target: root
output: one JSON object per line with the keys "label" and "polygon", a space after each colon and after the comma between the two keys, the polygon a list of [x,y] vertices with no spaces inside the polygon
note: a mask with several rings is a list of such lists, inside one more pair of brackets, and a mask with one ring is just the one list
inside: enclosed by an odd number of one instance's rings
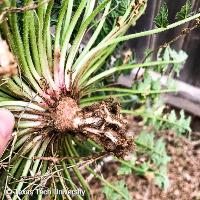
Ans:
{"label": "root", "polygon": [[127,129],[127,124],[125,120],[120,113],[120,106],[118,102],[111,98],[107,100],[96,103],[90,106],[85,107],[82,109],[80,108],[75,100],[69,97],[64,97],[58,103],[56,107],[51,110],[51,118],[48,123],[52,130],[62,134],[69,133],[73,134],[76,138],[82,141],[89,139],[93,140],[95,142],[99,145],[103,147],[106,151],[111,152],[118,157],[123,157],[129,152],[133,150],[133,141],[126,138]]}

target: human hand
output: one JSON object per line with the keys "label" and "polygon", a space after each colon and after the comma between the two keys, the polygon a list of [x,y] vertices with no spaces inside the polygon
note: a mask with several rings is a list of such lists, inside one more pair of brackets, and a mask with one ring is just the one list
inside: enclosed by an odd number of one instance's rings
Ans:
{"label": "human hand", "polygon": [[0,158],[2,154],[3,154],[4,150],[6,147],[11,137],[15,122],[14,117],[10,111],[6,110],[0,109]]}

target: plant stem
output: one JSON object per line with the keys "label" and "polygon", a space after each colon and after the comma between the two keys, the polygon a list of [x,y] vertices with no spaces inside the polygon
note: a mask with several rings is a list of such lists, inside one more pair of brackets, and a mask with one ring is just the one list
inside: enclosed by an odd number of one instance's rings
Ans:
{"label": "plant stem", "polygon": [[[86,193],[86,199],[89,200],[90,198],[89,187],[85,181],[79,170],[76,165],[75,161],[73,160],[69,160],[69,162],[73,167],[73,169],[78,178]],[[72,152],[73,145],[71,143],[71,139],[72,138],[68,137],[66,139],[65,137],[66,146],[69,153],[69,155],[73,157],[74,155],[73,150]]]}
{"label": "plant stem", "polygon": [[[64,172],[68,181],[69,182],[72,189],[75,190],[77,189],[76,185],[72,182],[74,181],[72,180],[67,168],[65,163],[66,162],[62,161],[61,162],[63,169]],[[75,196],[80,200],[83,200],[83,198],[79,195]]]}
{"label": "plant stem", "polygon": [[60,80],[60,78],[58,74],[60,69],[60,60],[61,44],[60,46],[61,40],[61,33],[63,22],[64,17],[66,12],[66,10],[68,6],[69,0],[63,0],[62,2],[61,9],[59,13],[58,20],[56,28],[55,38],[54,51],[54,79],[55,83],[59,89],[60,85],[59,82]]}
{"label": "plant stem", "polygon": [[101,176],[99,175],[93,170],[89,167],[87,167],[87,170],[97,178],[101,181],[107,186],[117,193],[126,200],[130,200],[128,199],[127,199],[126,195],[115,186],[110,183],[110,182],[106,180]]}
{"label": "plant stem", "polygon": [[164,93],[175,92],[178,90],[172,89],[167,89],[157,90],[145,89],[147,90],[127,89],[121,88],[103,87],[105,88],[96,89],[92,89],[88,91],[88,95],[89,94],[96,92],[119,92],[118,94],[122,93],[121,92],[125,93],[129,93],[130,95],[135,94],[141,94],[143,96],[147,96],[153,94],[159,94]]}
{"label": "plant stem", "polygon": [[65,185],[63,178],[60,174],[59,170],[58,169],[57,165],[55,165],[55,168],[59,178],[60,182],[65,193],[66,193],[67,199],[72,200],[72,198],[68,195],[66,186]]}
{"label": "plant stem", "polygon": [[73,66],[74,70],[78,64],[90,49],[94,43],[103,27],[104,23],[106,19],[106,17],[109,11],[111,3],[108,3],[108,4],[105,9],[104,13],[101,19],[99,24],[95,30],[95,31],[92,35],[90,39],[87,43],[83,51],[79,57],[77,59],[74,65]]}
{"label": "plant stem", "polygon": [[26,109],[31,109],[43,112],[46,112],[44,111],[46,110],[41,107],[35,104],[29,102],[19,101],[3,101],[5,102],[0,102],[0,107],[9,106],[18,106],[23,108],[23,110]]}
{"label": "plant stem", "polygon": [[73,86],[76,87],[80,88],[81,91],[80,85],[84,85],[83,82],[87,82],[87,79],[94,73],[104,64],[105,64],[106,59],[109,57],[114,50],[116,46],[115,45],[113,46],[109,46],[111,47],[107,48],[100,53],[89,63],[83,67],[82,68],[76,76],[74,81]]}
{"label": "plant stem", "polygon": [[[128,162],[123,160],[119,159],[116,158],[117,161],[126,166],[130,168],[137,173],[142,174],[140,175],[144,175],[145,172],[147,172],[142,169],[138,167],[136,167]],[[155,176],[156,175],[160,175],[158,176],[164,177],[162,174],[156,171],[154,171]]]}
{"label": "plant stem", "polygon": [[[41,141],[37,143],[32,150],[29,155],[28,160],[27,160],[23,170],[22,177],[27,176],[28,173],[32,163],[33,162],[32,159],[38,150],[41,144]],[[18,185],[16,189],[16,193],[18,193],[14,195],[13,200],[16,200],[18,197],[18,195],[17,195],[21,190],[23,186],[24,182],[25,181],[21,181]]]}
{"label": "plant stem", "polygon": [[143,110],[136,111],[130,110],[121,110],[121,113],[131,114],[132,115],[145,117],[150,119],[154,119],[160,121],[170,124],[171,124],[176,127],[182,128],[184,128],[175,121],[174,122],[170,121],[169,120],[164,118],[165,117],[159,116],[158,116],[150,114]]}
{"label": "plant stem", "polygon": [[11,162],[12,166],[10,173],[12,175],[14,175],[20,164],[23,159],[24,158],[20,156],[23,155],[25,155],[30,152],[32,148],[41,140],[42,136],[38,136],[30,138],[30,140],[27,140],[23,145],[12,158]]}
{"label": "plant stem", "polygon": [[165,28],[158,28],[151,30],[138,33],[132,34],[125,36],[120,37],[112,40],[106,44],[107,45],[105,46],[110,45],[114,43],[118,43],[124,41],[126,41],[132,39],[139,38],[151,35],[153,35],[169,30],[177,27],[181,25],[191,21],[200,17],[200,13],[197,14],[182,20],[169,25]]}
{"label": "plant stem", "polygon": [[[48,165],[48,161],[42,161],[42,162],[41,166],[42,164],[41,170],[41,174],[44,175],[47,173]],[[42,199],[42,194],[38,194],[38,200],[42,200],[43,198]]]}
{"label": "plant stem", "polygon": [[[76,184],[74,183],[70,174],[68,170],[68,166],[67,168],[65,161],[62,160],[61,163],[63,170],[63,174],[65,174],[68,182],[69,182],[69,186],[70,185],[72,189],[76,190],[77,188]],[[66,150],[67,151],[66,147],[64,149],[65,151],[61,151],[61,156],[63,157],[65,156],[65,152]],[[76,197],[78,198],[76,199],[83,200],[83,198],[78,194]],[[65,147],[65,141],[63,141],[62,145],[64,145]]]}
{"label": "plant stem", "polygon": [[105,94],[101,96],[97,96],[84,98],[81,99],[80,102],[81,107],[86,107],[84,106],[90,105],[96,102],[106,99],[111,98],[115,98],[127,96],[130,96],[130,93],[124,93],[120,94],[115,94],[105,95]]}
{"label": "plant stem", "polygon": [[[50,138],[45,138],[43,142],[42,140],[42,144],[40,149],[36,157],[41,157],[45,152],[48,145],[50,141]],[[32,170],[33,175],[35,175],[39,164],[41,162],[38,158],[34,163]]]}
{"label": "plant stem", "polygon": [[39,57],[39,53],[37,43],[36,31],[35,26],[36,26],[35,22],[35,18],[34,20],[36,14],[34,15],[33,11],[29,11],[31,12],[30,17],[31,18],[29,22],[30,24],[29,33],[30,31],[30,44],[31,46],[32,56],[34,63],[35,67],[37,71],[40,76],[42,75],[41,66],[40,60]]}
{"label": "plant stem", "polygon": [[86,84],[85,87],[90,85],[102,79],[103,78],[104,78],[111,75],[112,74],[116,72],[130,69],[139,68],[145,68],[155,66],[161,65],[174,64],[182,63],[184,61],[171,60],[169,61],[156,61],[144,63],[131,64],[125,65],[114,67],[99,74],[94,77],[89,79]]}
{"label": "plant stem", "polygon": [[[94,173],[94,169],[93,171],[89,166],[86,166],[86,169],[91,173],[97,178],[100,180],[106,185],[112,189],[119,194],[125,199],[127,199],[123,192],[122,192],[116,187],[106,180],[101,176],[99,176],[95,171]],[[78,157],[79,155],[73,145],[72,148],[72,149],[75,155],[76,156]]]}
{"label": "plant stem", "polygon": [[63,46],[64,40],[66,37],[67,31],[69,27],[72,15],[72,12],[74,0],[69,0],[67,9],[66,14],[66,16],[64,22],[64,26],[62,30],[61,45],[62,48]]}
{"label": "plant stem", "polygon": [[50,68],[52,68],[53,64],[52,55],[52,48],[51,29],[50,31],[51,27],[50,28],[51,24],[51,14],[54,3],[54,0],[51,0],[48,5],[47,8],[45,16],[45,18],[43,32],[43,39],[44,47],[46,47],[48,62]]}
{"label": "plant stem", "polygon": [[64,71],[66,55],[67,51],[69,47],[69,44],[71,36],[79,18],[80,18],[81,14],[85,8],[86,0],[81,0],[81,1],[78,8],[74,14],[74,15],[70,23],[64,38],[63,46],[61,50],[59,70],[59,74],[57,69],[56,67],[54,72],[55,76],[55,81],[60,83],[60,86],[63,87],[64,85]]}
{"label": "plant stem", "polygon": [[[29,66],[31,72],[33,76],[36,80],[39,84],[39,82],[41,78],[37,71],[36,70],[32,60],[31,51],[30,53],[29,38],[29,32],[30,28],[29,26],[31,18],[31,14],[30,11],[28,11],[24,13],[23,22],[23,38],[24,50],[27,62],[27,63]],[[25,5],[29,3],[26,3],[30,1],[27,0],[26,1]]]}
{"label": "plant stem", "polygon": [[[43,78],[45,78],[47,82],[47,83],[52,90],[56,91],[57,89],[53,80],[52,74],[49,66],[47,58],[46,49],[44,45],[43,36],[44,25],[44,21],[45,5],[38,7],[38,15],[39,19],[38,26],[38,45],[39,55],[41,66]],[[43,2],[40,0],[39,3]]]}
{"label": "plant stem", "polygon": [[41,94],[43,93],[41,89],[38,85],[31,73],[28,65],[25,58],[25,52],[22,41],[19,30],[18,23],[17,15],[15,13],[11,15],[11,21],[13,25],[12,29],[13,33],[14,42],[18,50],[16,55],[17,55],[20,61],[22,69],[23,69],[24,73],[25,76],[28,77],[28,82],[30,82],[33,87],[37,92]]}
{"label": "plant stem", "polygon": [[[78,49],[79,46],[83,37],[85,32],[86,32],[88,26],[99,12],[103,9],[105,8],[105,6],[112,0],[104,0],[89,16],[81,26],[78,33],[77,34],[76,38],[74,39],[72,47],[70,49],[69,55],[67,60],[65,72],[65,85],[68,91],[71,85],[71,79],[72,77],[68,75],[67,77],[67,75],[72,69],[73,62],[76,56]],[[76,76],[75,74],[74,76]]]}
{"label": "plant stem", "polygon": [[21,121],[19,120],[16,125],[16,126],[19,130],[20,127],[21,129],[26,128],[42,128],[43,124],[42,126],[42,122],[38,122],[36,121],[37,122],[33,122],[26,120],[28,121]]}
{"label": "plant stem", "polygon": [[68,6],[69,0],[63,0],[62,3],[62,5],[59,13],[58,20],[56,28],[55,39],[54,49],[54,53],[55,55],[57,51],[60,51],[60,38],[62,27],[64,17]]}

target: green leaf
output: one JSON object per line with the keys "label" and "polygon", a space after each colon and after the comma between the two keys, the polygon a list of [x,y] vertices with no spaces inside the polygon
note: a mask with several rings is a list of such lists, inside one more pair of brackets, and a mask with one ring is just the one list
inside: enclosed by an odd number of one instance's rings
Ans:
{"label": "green leaf", "polygon": [[150,166],[149,163],[145,162],[143,163],[142,163],[140,167],[142,172],[143,173],[136,173],[139,175],[143,175],[149,171],[150,170]]}
{"label": "green leaf", "polygon": [[160,28],[164,27],[164,28],[168,26],[169,22],[168,21],[168,10],[166,2],[164,2],[161,7],[160,11],[156,17],[155,17],[154,21],[157,27]]}
{"label": "green leaf", "polygon": [[148,96],[149,97],[153,99],[155,98],[153,97],[158,97],[158,94],[155,93],[162,93],[162,87],[161,89],[160,79],[154,80],[153,80],[151,75],[149,74],[148,70],[145,70],[145,72],[143,76],[143,79],[139,80],[136,82],[134,84],[132,89],[138,91],[136,90],[140,91],[144,91],[141,94],[142,97],[145,98]]}
{"label": "green leaf", "polygon": [[[111,11],[107,17],[102,30],[101,31],[96,41],[96,45],[97,44],[102,41],[113,28],[116,25],[118,17],[123,16],[128,8],[130,4],[130,0],[112,0],[111,5],[110,11],[111,9]],[[95,24],[94,29],[96,29],[97,23],[98,25],[97,21],[94,21]]]}
{"label": "green leaf", "polygon": [[147,133],[146,131],[142,131],[136,140],[136,142],[142,145],[143,147],[148,149],[148,151],[152,149],[153,149],[154,145],[154,137],[155,137],[154,133]]}
{"label": "green leaf", "polygon": [[183,6],[182,6],[181,10],[177,13],[175,19],[178,21],[185,19],[191,16],[192,10],[192,5],[191,0],[187,0],[186,4]]}
{"label": "green leaf", "polygon": [[[188,57],[188,56],[185,52],[181,50],[178,53],[176,50],[172,49],[169,46],[163,49],[160,49],[157,56],[157,60],[169,62],[172,61],[177,61],[177,62],[173,64],[171,72],[175,72],[178,77],[181,69],[183,64],[184,64]],[[169,67],[169,64],[165,63],[167,64],[158,65],[160,66],[155,70],[161,73],[166,72]]]}
{"label": "green leaf", "polygon": [[160,169],[160,174],[158,174],[156,175],[154,180],[155,184],[159,186],[161,188],[167,189],[169,186],[169,179],[167,173],[167,166],[161,166]]}
{"label": "green leaf", "polygon": [[[132,168],[130,166],[123,164],[122,164],[118,170],[118,173],[116,174],[121,175],[125,175],[133,173],[132,172]],[[136,157],[135,155],[132,155],[132,159],[129,161],[128,161],[131,166],[134,166],[135,165]]]}
{"label": "green leaf", "polygon": [[170,53],[170,57],[174,60],[176,60],[180,62],[181,63],[174,64],[173,69],[173,70],[177,75],[178,77],[180,72],[180,71],[182,67],[186,60],[187,60],[188,56],[185,52],[181,50],[182,51],[177,52],[173,49],[170,48],[169,53]]}
{"label": "green leaf", "polygon": [[164,117],[168,118],[169,123],[176,123],[176,125],[174,126],[170,126],[166,125],[167,127],[172,129],[173,130],[179,135],[184,134],[187,130],[187,132],[191,132],[190,124],[191,122],[191,117],[186,118],[185,115],[184,111],[182,109],[180,112],[180,117],[178,120],[175,113],[175,111],[171,111],[171,113]]}
{"label": "green leaf", "polygon": [[166,165],[170,160],[169,156],[168,156],[166,151],[165,144],[162,138],[158,139],[155,139],[155,137],[154,133],[147,133],[146,131],[142,131],[136,140],[136,143],[140,149],[140,151],[143,150],[149,155],[151,160],[152,160],[154,164],[158,165],[156,166]]}
{"label": "green leaf", "polygon": [[106,195],[106,199],[111,200],[111,199],[114,200],[130,200],[132,199],[129,194],[129,192],[124,181],[122,180],[120,181],[116,181],[118,182],[113,183],[114,186],[123,193],[126,198],[122,198],[122,196],[118,193],[116,192],[111,188],[107,186],[105,186],[102,188],[102,192]]}
{"label": "green leaf", "polygon": [[[191,132],[190,124],[191,122],[191,117],[186,117],[184,112],[182,109],[180,112],[180,117],[177,117],[177,116],[174,110],[173,110],[169,113],[163,115],[163,111],[164,107],[160,107],[154,106],[154,108],[150,108],[146,109],[146,113],[141,113],[141,116],[143,116],[144,122],[145,124],[150,125],[159,130],[173,130],[177,135],[181,135],[187,132]],[[151,114],[154,113],[154,115]]]}
{"label": "green leaf", "polygon": [[[149,173],[153,174],[155,184],[162,188],[167,188],[168,186],[167,165],[170,160],[170,158],[167,154],[165,147],[165,144],[162,138],[156,139],[154,133],[149,133],[144,130],[140,134],[135,141],[135,142],[137,146],[138,147],[137,152],[132,159],[132,160],[128,161],[118,160],[121,164],[121,167],[119,168],[118,175],[131,174],[129,173],[136,172],[134,173],[141,176],[145,176]],[[141,156],[146,158],[144,163],[138,165],[135,161],[141,157],[139,156]]]}
{"label": "green leaf", "polygon": [[[160,187],[161,188],[165,188],[165,189],[169,186],[169,182],[167,172],[167,165],[170,160],[170,158],[167,154],[164,141],[163,142],[163,138],[156,139],[154,133],[147,133],[146,131],[142,131],[141,133],[136,140],[136,144],[139,146],[138,152],[142,152],[143,150],[144,155],[147,154],[149,158],[149,160],[141,165],[140,168],[139,174],[142,175],[148,174],[149,172],[154,174],[154,183]],[[151,165],[152,167],[152,161],[154,168],[150,167]]]}
{"label": "green leaf", "polygon": [[[170,161],[170,157],[167,154],[164,141],[163,142],[163,138],[159,138],[156,142],[155,140],[154,149],[154,151],[151,156],[151,158],[156,165],[158,166],[163,165],[168,165],[166,164]],[[158,154],[154,152],[159,152],[159,154]]]}

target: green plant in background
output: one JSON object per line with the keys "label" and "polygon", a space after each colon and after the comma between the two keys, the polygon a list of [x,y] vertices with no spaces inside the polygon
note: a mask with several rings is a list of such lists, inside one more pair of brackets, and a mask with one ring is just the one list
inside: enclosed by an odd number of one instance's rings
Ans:
{"label": "green plant in background", "polygon": [[192,5],[191,0],[187,0],[184,6],[183,5],[181,9],[176,15],[176,19],[179,20],[185,19],[190,16],[191,16],[192,12]]}
{"label": "green plant in background", "polygon": [[[85,166],[86,170],[102,181],[105,186],[103,192],[108,196],[113,192],[116,199],[131,199],[123,181],[119,181],[119,187],[107,181],[95,172],[90,163],[96,160],[95,156],[86,161],[83,156],[99,155],[98,160],[103,155],[112,154],[130,173],[134,171],[141,175],[154,172],[156,184],[167,187],[166,165],[169,159],[166,154],[163,141],[154,139],[154,134],[142,133],[135,141],[138,148],[149,156],[149,160],[140,166],[135,166],[133,158],[130,162],[122,159],[125,155],[134,150],[134,141],[126,136],[127,125],[122,113],[126,113],[140,116],[146,121],[153,123],[156,128],[170,128],[181,133],[189,130],[189,120],[185,120],[183,114],[176,125],[177,118],[172,114],[163,115],[161,108],[154,106],[157,97],[161,93],[174,91],[174,88],[159,88],[159,81],[153,81],[148,74],[149,69],[160,71],[166,70],[168,65],[174,66],[177,73],[180,65],[184,63],[186,58],[183,53],[179,54],[172,50],[166,49],[165,53],[159,55],[157,61],[147,60],[143,63],[129,62],[130,63],[116,62],[114,66],[109,66],[110,60],[121,43],[127,40],[146,36],[165,31],[200,17],[200,14],[193,15],[169,25],[160,17],[156,18],[160,28],[124,36],[129,27],[135,24],[144,12],[147,5],[148,0],[128,0],[124,1],[108,0],[101,1],[89,0],[36,1],[30,0],[21,1],[5,0],[0,3],[1,13],[1,35],[7,42],[18,64],[18,75],[3,81],[0,87],[0,107],[11,110],[17,119],[12,144],[5,152],[1,160],[3,167],[0,172],[0,195],[3,200],[7,190],[11,191],[8,195],[13,199],[23,198],[27,199],[32,198],[27,194],[19,194],[20,191],[35,191],[34,198],[42,199],[42,194],[36,194],[37,189],[47,188],[51,190],[59,189],[67,193],[62,198],[72,199],[67,192],[68,188],[73,189],[82,188],[85,192],[85,196],[77,195],[76,199],[90,199],[90,188],[81,172],[81,165]],[[111,87],[107,85],[109,77],[141,67],[146,71],[143,79],[134,84],[132,88],[123,88]],[[152,162],[156,165],[158,169],[153,169],[148,165]],[[128,101],[138,106],[131,105],[125,110]],[[126,173],[126,170],[120,169],[119,174]],[[165,8],[160,12],[166,12]],[[153,115],[157,109],[157,115]],[[50,198],[54,198],[53,192]],[[165,18],[167,14],[162,14]],[[149,110],[155,107],[155,110]]]}

